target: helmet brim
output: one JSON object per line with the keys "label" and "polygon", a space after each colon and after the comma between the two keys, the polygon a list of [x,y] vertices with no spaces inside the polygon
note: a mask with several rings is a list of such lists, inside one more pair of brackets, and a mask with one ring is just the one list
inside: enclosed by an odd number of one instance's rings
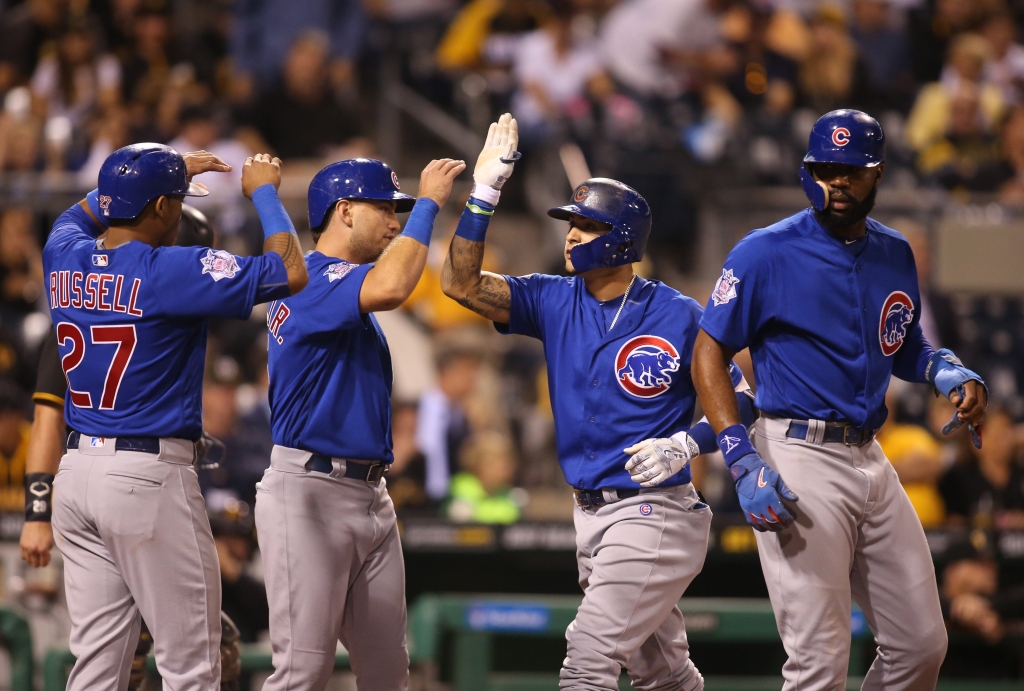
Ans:
{"label": "helmet brim", "polygon": [[204,197],[210,194],[209,190],[200,184],[192,182],[188,186],[185,196],[198,197]]}
{"label": "helmet brim", "polygon": [[564,206],[552,208],[548,210],[547,214],[551,217],[560,220],[568,221],[571,215],[576,215],[610,225],[614,228],[616,225],[616,219],[608,215],[591,208],[572,203]]}
{"label": "helmet brim", "polygon": [[859,167],[872,168],[876,167],[882,164],[885,160],[865,160],[863,156],[855,154],[850,155],[843,152],[829,152],[828,155],[815,156],[809,153],[803,158],[803,163],[829,163],[850,165]]}

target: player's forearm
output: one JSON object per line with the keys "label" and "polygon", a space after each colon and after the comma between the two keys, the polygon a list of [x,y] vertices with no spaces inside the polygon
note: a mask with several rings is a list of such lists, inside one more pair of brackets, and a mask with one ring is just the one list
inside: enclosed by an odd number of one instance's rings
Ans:
{"label": "player's forearm", "polygon": [[456,236],[452,241],[441,275],[441,286],[444,293],[464,307],[490,320],[502,323],[508,323],[510,317],[511,293],[507,283],[503,277],[481,270],[484,248],[484,242],[475,242]]}
{"label": "player's forearm", "polygon": [[27,454],[25,470],[25,474],[40,473],[56,475],[63,451],[63,440],[65,429],[65,423],[62,409],[53,405],[36,403]]}
{"label": "player's forearm", "polygon": [[290,295],[294,295],[303,289],[308,282],[308,275],[300,244],[293,225],[278,196],[276,188],[271,184],[264,184],[252,193],[252,200],[259,216],[265,234],[264,253],[273,252],[280,256],[285,267]]}
{"label": "player's forearm", "polygon": [[490,218],[494,211],[494,206],[471,196],[461,217],[442,271],[441,288],[446,295],[472,311],[494,321],[508,323],[511,295],[507,282],[500,276],[482,271],[482,266],[485,247],[484,242]]}
{"label": "player's forearm", "polygon": [[401,306],[413,292],[422,274],[428,254],[435,218],[440,208],[437,202],[427,197],[421,197],[417,201],[401,234],[391,242],[365,277],[359,296],[360,310],[364,313],[394,310]]}
{"label": "player's forearm", "polygon": [[360,309],[364,313],[394,310],[401,306],[411,295],[419,280],[424,269],[428,253],[428,246],[409,237],[399,236],[387,247],[374,266],[367,274],[360,292]]}
{"label": "player's forearm", "polygon": [[701,405],[713,429],[719,433],[726,428],[742,423],[734,386],[729,373],[729,365],[735,353],[728,350],[705,332],[701,330],[698,335],[694,347],[691,374]]}

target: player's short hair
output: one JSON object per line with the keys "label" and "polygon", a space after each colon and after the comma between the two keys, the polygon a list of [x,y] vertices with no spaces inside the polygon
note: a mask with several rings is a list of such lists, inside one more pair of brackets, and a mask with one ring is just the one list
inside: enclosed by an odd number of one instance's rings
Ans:
{"label": "player's short hair", "polygon": [[322,223],[315,228],[310,228],[315,245],[317,243],[318,243],[321,236],[329,226],[335,212],[338,203],[336,202],[330,206],[324,216]]}

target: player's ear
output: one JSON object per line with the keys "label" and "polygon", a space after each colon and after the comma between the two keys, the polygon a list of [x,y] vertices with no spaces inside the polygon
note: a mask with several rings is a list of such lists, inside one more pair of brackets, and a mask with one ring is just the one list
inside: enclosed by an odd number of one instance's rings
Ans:
{"label": "player's ear", "polygon": [[876,180],[876,184],[880,183],[882,179],[885,165],[884,161],[876,167],[877,175]]}
{"label": "player's ear", "polygon": [[343,224],[351,228],[354,222],[353,215],[353,206],[352,202],[346,199],[337,201],[334,215],[340,219]]}

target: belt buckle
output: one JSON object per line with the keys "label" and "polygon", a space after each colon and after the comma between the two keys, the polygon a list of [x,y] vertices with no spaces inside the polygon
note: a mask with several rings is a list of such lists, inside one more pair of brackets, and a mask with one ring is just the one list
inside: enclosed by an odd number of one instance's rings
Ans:
{"label": "belt buckle", "polygon": [[382,478],[387,474],[390,468],[389,464],[377,462],[370,465],[367,472],[367,476],[365,482],[369,485],[377,485]]}
{"label": "belt buckle", "polygon": [[[864,443],[863,438],[863,429],[851,426],[844,427],[843,440],[843,444],[847,446],[860,446]],[[850,440],[850,431],[852,430],[856,431],[857,435],[855,442]]]}

